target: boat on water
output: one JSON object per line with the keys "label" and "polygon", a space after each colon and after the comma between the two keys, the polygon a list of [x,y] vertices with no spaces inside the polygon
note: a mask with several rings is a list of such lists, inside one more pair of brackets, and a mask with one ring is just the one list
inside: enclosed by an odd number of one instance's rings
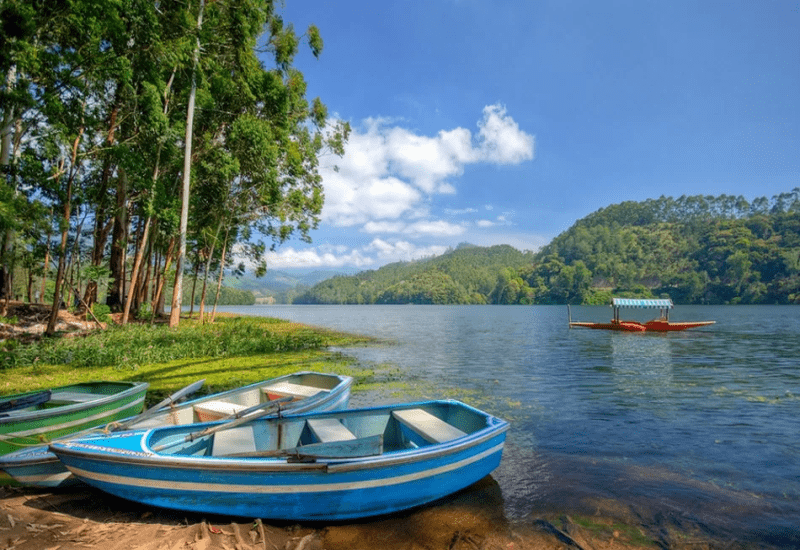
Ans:
{"label": "boat on water", "polygon": [[184,511],[292,521],[324,520],[331,521],[382,515],[426,504],[458,491],[487,476],[500,464],[508,422],[462,403],[448,400],[423,402],[272,418],[128,431],[108,435],[96,434],[51,444],[50,448],[79,479],[108,493],[140,503]]}
{"label": "boat on water", "polygon": [[[175,403],[183,396],[198,390],[204,381],[200,381],[174,394],[172,398],[141,415],[122,420],[65,437],[81,437],[91,434],[104,434],[131,429],[139,429],[170,425],[184,425],[240,416],[249,412],[265,412],[264,408],[274,404],[273,413],[323,411],[343,409],[348,406],[353,379],[348,376],[304,371],[287,375],[180,403]],[[80,483],[49,449],[48,444],[37,440],[37,444],[0,457],[0,467],[19,484],[44,488],[54,488]]]}
{"label": "boat on water", "polygon": [[[675,307],[670,299],[641,299],[613,298],[611,306],[613,310],[613,317],[609,323],[581,322],[573,322],[570,317],[569,324],[570,328],[575,327],[633,332],[663,332],[680,331],[714,324],[716,321],[673,322],[669,320],[669,310]],[[620,319],[620,308],[632,308],[659,309],[661,314],[658,318],[642,323],[642,322]]]}

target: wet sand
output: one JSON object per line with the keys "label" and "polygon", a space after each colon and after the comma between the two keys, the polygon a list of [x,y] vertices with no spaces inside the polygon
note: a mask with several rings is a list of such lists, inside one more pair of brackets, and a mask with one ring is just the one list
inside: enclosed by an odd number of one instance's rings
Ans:
{"label": "wet sand", "polygon": [[354,522],[323,524],[290,524],[217,516],[203,516],[155,508],[125,501],[88,487],[54,491],[0,486],[0,548],[11,550],[76,550],[90,548],[106,550],[204,550],[208,549],[261,550],[514,550],[677,548],[681,549],[746,548],[742,545],[704,540],[694,535],[661,532],[651,533],[649,527],[634,523],[623,524],[617,519],[596,514],[589,522],[542,510],[522,521],[509,522],[504,515],[501,491],[495,480],[489,477],[445,500],[401,514]]}

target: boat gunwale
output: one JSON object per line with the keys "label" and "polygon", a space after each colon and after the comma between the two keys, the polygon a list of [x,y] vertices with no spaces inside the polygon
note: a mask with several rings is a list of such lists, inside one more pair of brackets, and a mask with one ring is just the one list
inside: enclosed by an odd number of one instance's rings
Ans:
{"label": "boat gunwale", "polygon": [[[511,427],[509,422],[450,399],[433,403],[456,403],[486,418],[487,426],[465,436],[446,442],[410,449],[405,449],[374,456],[328,459],[318,459],[314,462],[291,462],[287,457],[252,457],[246,458],[168,455],[152,452],[147,442],[153,432],[162,428],[116,434],[120,437],[139,437],[142,451],[106,448],[76,441],[55,442],[58,453],[89,460],[109,462],[139,466],[151,466],[163,469],[174,469],[215,471],[230,471],[276,473],[293,473],[298,471],[323,469],[332,473],[374,469],[440,458],[470,449],[505,433]],[[379,410],[393,410],[391,405],[367,409],[350,409],[350,411],[368,412]],[[313,414],[337,416],[346,411],[327,411]],[[404,403],[401,408],[411,408],[430,402]],[[306,415],[291,415],[282,418],[288,420]]]}
{"label": "boat gunwale", "polygon": [[[215,400],[251,390],[264,385],[304,375],[313,375],[335,379],[339,381],[330,390],[322,391],[315,395],[297,402],[300,406],[288,410],[293,414],[315,409],[323,402],[336,402],[351,389],[354,380],[351,376],[331,373],[322,373],[314,371],[299,371],[270,379],[262,380],[240,387],[217,393],[204,395],[196,398],[178,403],[174,408],[178,410],[191,407],[201,402]],[[17,451],[0,456],[0,471],[5,466],[9,468],[20,468],[56,462],[60,462],[56,456],[49,450],[49,443],[43,443],[29,448],[28,452],[21,452]],[[102,424],[62,436],[50,442],[51,443],[92,435],[103,428]],[[8,436],[17,435],[21,437],[31,435],[25,432],[20,435],[16,432],[4,434]],[[123,423],[139,415],[134,415],[118,421]],[[166,407],[158,413],[170,413],[170,408]],[[37,428],[37,432],[45,429],[49,430],[49,425],[42,428]],[[42,456],[38,458],[34,449],[38,449]]]}

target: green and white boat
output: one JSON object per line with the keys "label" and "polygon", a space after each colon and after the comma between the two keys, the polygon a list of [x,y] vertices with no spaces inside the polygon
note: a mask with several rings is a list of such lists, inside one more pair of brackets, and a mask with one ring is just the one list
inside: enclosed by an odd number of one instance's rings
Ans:
{"label": "green and white boat", "polygon": [[[0,455],[48,442],[59,437],[116,420],[129,417],[142,411],[149,383],[140,382],[121,382],[97,381],[74,384],[43,391],[35,391],[0,397]],[[0,476],[0,485],[9,481]]]}

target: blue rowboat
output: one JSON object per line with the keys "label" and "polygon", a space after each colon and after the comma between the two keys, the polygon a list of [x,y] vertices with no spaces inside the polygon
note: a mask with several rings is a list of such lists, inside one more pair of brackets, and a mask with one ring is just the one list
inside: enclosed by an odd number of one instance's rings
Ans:
{"label": "blue rowboat", "polygon": [[[98,429],[92,429],[68,436],[64,439],[86,436],[90,433],[106,433],[134,428],[139,429],[170,425],[185,425],[200,422],[216,420],[241,413],[249,408],[280,401],[282,411],[297,413],[345,409],[348,405],[353,378],[346,376],[309,372],[298,372],[178,404],[169,403],[167,407],[136,417],[131,417]],[[49,443],[40,445],[26,448],[0,457],[0,467],[19,484],[43,488],[56,488],[80,483],[48,448]]]}
{"label": "blue rowboat", "polygon": [[123,432],[107,436],[97,435],[53,443],[50,448],[74,474],[88,484],[119,497],[154,506],[201,513],[280,520],[341,520],[387,514],[425,504],[460,490],[490,474],[499,465],[509,423],[457,401],[430,401],[407,404],[250,420],[242,424],[224,422]]}

